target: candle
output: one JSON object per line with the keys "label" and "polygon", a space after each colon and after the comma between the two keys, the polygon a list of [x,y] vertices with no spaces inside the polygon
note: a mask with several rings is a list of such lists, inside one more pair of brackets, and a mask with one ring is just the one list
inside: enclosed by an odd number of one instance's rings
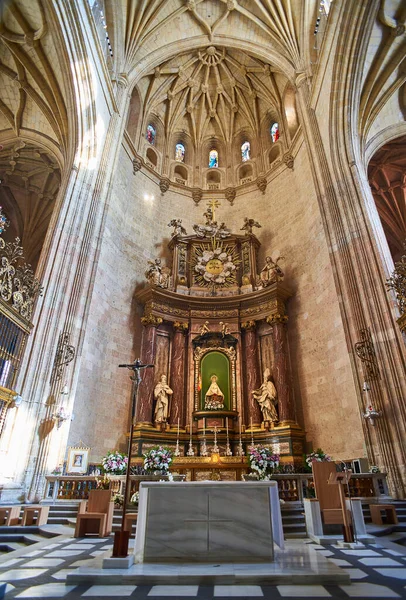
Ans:
{"label": "candle", "polygon": [[226,418],[226,429],[227,439],[228,437],[228,418]]}
{"label": "candle", "polygon": [[242,429],[241,420],[241,416],[239,416],[239,430],[240,442],[241,440],[241,435]]}
{"label": "candle", "polygon": [[190,440],[192,443],[192,431],[193,423],[192,416],[191,414],[190,425]]}
{"label": "candle", "polygon": [[178,416],[177,431],[177,435],[179,438],[180,428],[180,420]]}
{"label": "candle", "polygon": [[205,439],[205,422],[204,420],[203,433]]}

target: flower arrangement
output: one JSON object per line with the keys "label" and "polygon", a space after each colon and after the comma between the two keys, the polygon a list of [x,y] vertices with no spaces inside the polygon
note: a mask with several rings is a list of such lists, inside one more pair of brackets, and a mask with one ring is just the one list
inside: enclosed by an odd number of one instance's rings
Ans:
{"label": "flower arrangement", "polygon": [[264,480],[269,480],[274,469],[278,467],[280,458],[279,454],[274,454],[270,448],[260,445],[255,447],[253,445],[249,450],[249,460],[251,469],[257,474],[259,479]]}
{"label": "flower arrangement", "polygon": [[124,504],[124,497],[122,494],[116,493],[113,497],[113,501],[116,507],[122,507]]}
{"label": "flower arrangement", "polygon": [[102,489],[106,490],[110,488],[110,480],[105,473],[102,479],[101,477],[101,479],[97,477],[95,478],[96,484],[96,489]]}
{"label": "flower arrangement", "polygon": [[106,473],[117,474],[123,474],[126,472],[128,461],[128,457],[125,455],[117,451],[112,452],[108,452],[106,456],[102,458],[102,462],[103,468]]}
{"label": "flower arrangement", "polygon": [[314,452],[312,452],[306,455],[305,459],[305,463],[310,470],[313,462],[328,462],[332,461],[332,458],[328,455],[320,448],[319,448]]}
{"label": "flower arrangement", "polygon": [[130,503],[134,505],[137,505],[139,502],[139,491],[138,491],[133,494],[132,495],[130,499]]}
{"label": "flower arrangement", "polygon": [[164,475],[168,474],[170,465],[172,461],[172,451],[168,448],[161,446],[156,446],[143,455],[144,457],[144,469],[148,472],[157,472],[160,474]]}

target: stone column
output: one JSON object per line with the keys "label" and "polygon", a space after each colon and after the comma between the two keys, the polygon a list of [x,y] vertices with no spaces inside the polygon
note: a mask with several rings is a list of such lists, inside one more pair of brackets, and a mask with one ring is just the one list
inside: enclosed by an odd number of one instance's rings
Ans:
{"label": "stone column", "polygon": [[173,392],[170,415],[170,422],[173,427],[177,426],[179,417],[180,428],[184,426],[185,382],[185,367],[186,363],[185,342],[185,334],[189,326],[186,323],[178,322],[173,323],[174,333],[172,344],[172,354],[170,372],[170,386]]}
{"label": "stone column", "polygon": [[[155,374],[153,369],[145,369],[142,373],[142,381],[139,387],[136,411],[136,424],[152,425],[152,418],[153,396]],[[141,321],[144,326],[142,335],[141,352],[141,359],[144,364],[154,364],[156,351],[156,328],[162,323],[162,319],[151,315],[143,316]]]}
{"label": "stone column", "polygon": [[257,340],[255,330],[256,325],[254,320],[241,323],[241,328],[244,332],[243,339],[243,347],[244,379],[245,387],[244,391],[246,400],[245,403],[245,423],[248,427],[252,421],[253,425],[259,426],[263,420],[261,410],[259,405],[252,395],[252,391],[261,387],[261,376],[258,357],[257,346]]}
{"label": "stone column", "polygon": [[274,355],[273,376],[275,385],[278,395],[278,404],[279,420],[281,424],[286,423],[296,423],[295,410],[290,382],[291,382],[286,326],[288,317],[278,314],[268,316],[266,320],[273,328],[273,339]]}

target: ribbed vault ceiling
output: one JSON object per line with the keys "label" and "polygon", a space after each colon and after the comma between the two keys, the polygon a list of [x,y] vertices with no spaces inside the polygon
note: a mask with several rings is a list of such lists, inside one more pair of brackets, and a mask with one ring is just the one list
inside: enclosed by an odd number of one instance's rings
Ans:
{"label": "ribbed vault ceiling", "polygon": [[187,131],[196,147],[206,136],[214,136],[227,142],[231,141],[238,130],[244,129],[258,135],[262,120],[272,107],[277,107],[280,103],[280,95],[271,65],[251,56],[243,51],[232,50],[212,45],[205,48],[183,54],[165,62],[142,79],[138,87],[143,98],[144,115],[157,114],[164,124],[166,137],[175,131]]}

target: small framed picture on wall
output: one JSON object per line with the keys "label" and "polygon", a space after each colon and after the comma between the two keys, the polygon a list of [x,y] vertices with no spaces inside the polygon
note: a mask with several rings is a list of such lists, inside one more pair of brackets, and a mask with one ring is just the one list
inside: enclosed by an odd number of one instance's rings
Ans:
{"label": "small framed picture on wall", "polygon": [[67,468],[67,474],[86,474],[88,467],[89,454],[90,448],[88,447],[69,447],[68,451]]}

